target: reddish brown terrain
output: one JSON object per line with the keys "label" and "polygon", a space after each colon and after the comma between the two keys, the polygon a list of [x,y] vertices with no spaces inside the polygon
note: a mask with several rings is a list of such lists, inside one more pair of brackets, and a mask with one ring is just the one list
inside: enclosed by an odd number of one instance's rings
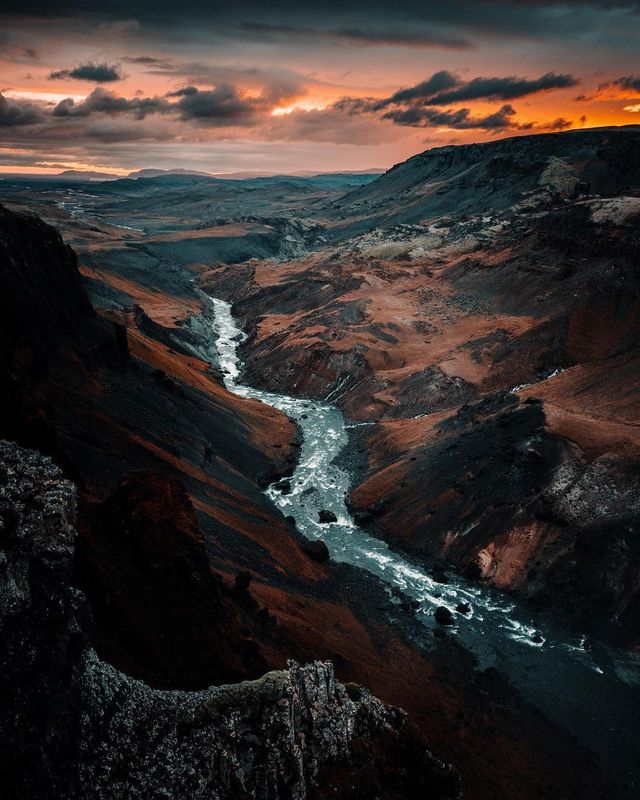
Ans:
{"label": "reddish brown terrain", "polygon": [[[276,202],[266,189],[252,213],[229,209],[214,218],[207,210],[206,188],[149,182],[144,196],[109,183],[100,215],[43,200],[33,188],[10,190],[11,210],[0,210],[1,435],[50,454],[80,488],[80,533],[74,582],[87,593],[94,614],[92,640],[101,658],[154,687],[192,689],[259,675],[289,660],[332,659],[339,679],[364,685],[386,702],[405,708],[434,753],[459,768],[467,798],[598,798],[628,791],[617,763],[607,772],[572,735],[516,692],[496,669],[480,668],[453,636],[434,637],[371,576],[351,566],[310,557],[299,534],[262,493],[265,485],[291,472],[298,455],[298,435],[292,422],[268,406],[227,392],[215,363],[205,293],[228,299],[250,336],[241,349],[246,364],[245,381],[271,390],[333,400],[356,427],[347,457],[354,479],[349,505],[362,527],[424,565],[453,568],[475,581],[516,592],[575,628],[631,649],[640,642],[638,513],[639,411],[638,269],[640,169],[637,131],[538,137],[423,154],[344,196],[306,189],[268,218]],[[50,226],[14,211],[33,209],[61,229],[79,258]],[[161,211],[179,195],[182,230]]]}
{"label": "reddish brown terrain", "polygon": [[[637,613],[640,553],[635,542],[640,501],[637,487],[640,419],[638,365],[640,351],[638,253],[640,170],[635,129],[511,140],[500,144],[436,150],[405,163],[342,199],[332,247],[285,265],[253,264],[206,274],[205,285],[234,299],[252,334],[245,347],[249,381],[272,389],[333,399],[351,420],[377,423],[362,429],[367,462],[349,501],[370,531],[409,553],[442,559],[501,588],[514,589],[548,606],[571,601],[566,611],[580,627],[598,627],[634,646],[640,640]],[[349,227],[370,230],[352,235]]]}

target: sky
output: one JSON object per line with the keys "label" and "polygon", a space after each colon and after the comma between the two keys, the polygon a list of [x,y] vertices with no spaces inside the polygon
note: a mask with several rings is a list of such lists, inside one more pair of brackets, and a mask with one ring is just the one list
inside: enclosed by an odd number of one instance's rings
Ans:
{"label": "sky", "polygon": [[0,172],[55,173],[65,169],[104,171],[122,175],[141,168],[183,168],[218,173],[364,170],[386,168],[430,147],[586,127],[640,123],[640,0],[515,0],[367,0],[330,0],[312,4],[287,0],[218,2],[214,0],[62,0],[4,0],[0,8]]}

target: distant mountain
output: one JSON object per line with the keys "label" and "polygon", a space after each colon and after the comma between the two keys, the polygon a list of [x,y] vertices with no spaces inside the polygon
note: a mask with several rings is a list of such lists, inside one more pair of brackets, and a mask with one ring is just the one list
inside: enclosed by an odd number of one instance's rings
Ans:
{"label": "distant mountain", "polygon": [[164,170],[166,169],[160,169],[146,168],[129,173],[127,177],[132,179],[147,178],[153,178],[172,175],[184,175],[206,177],[214,177],[212,174],[204,171],[190,170],[179,168]]}
{"label": "distant mountain", "polygon": [[163,170],[159,169],[148,168],[129,173],[128,178],[136,179],[143,178],[154,178],[168,176],[195,176],[231,180],[241,180],[261,178],[304,177],[312,178],[316,177],[323,178],[347,176],[376,175],[382,174],[385,170],[380,168],[373,168],[365,170],[348,170],[332,172],[321,172],[310,170],[287,172],[251,171],[241,171],[229,173],[217,173],[179,168]]}
{"label": "distant mountain", "polygon": [[51,179],[57,180],[90,181],[96,181],[115,180],[121,177],[113,173],[92,171],[66,170],[54,175],[50,176]]}
{"label": "distant mountain", "polygon": [[365,170],[348,170],[333,172],[320,172],[309,170],[288,172],[248,171],[241,171],[230,173],[213,173],[197,170],[190,170],[182,168],[166,169],[145,168],[131,172],[126,176],[117,175],[113,173],[97,171],[65,170],[59,173],[47,175],[35,175],[24,173],[5,173],[0,179],[19,180],[96,182],[120,180],[124,178],[136,180],[141,179],[193,177],[208,178],[223,180],[252,180],[262,178],[288,178],[292,177],[327,180],[337,180],[350,177],[359,184],[361,179],[382,174],[386,171],[378,167]]}

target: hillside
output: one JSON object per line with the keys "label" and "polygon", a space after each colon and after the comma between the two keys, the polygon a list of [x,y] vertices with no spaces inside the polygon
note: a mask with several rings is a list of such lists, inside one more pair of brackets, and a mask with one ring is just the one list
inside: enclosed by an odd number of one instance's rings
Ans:
{"label": "hillside", "polygon": [[581,194],[609,196],[637,195],[640,166],[637,144],[640,126],[628,126],[617,128],[578,130],[565,133],[523,136],[474,145],[440,147],[425,151],[395,166],[373,182],[345,195],[333,205],[334,214],[345,221],[337,224],[337,233],[342,237],[356,231],[399,224],[422,224],[444,218],[459,219],[465,215],[476,216],[485,212],[505,212],[544,185],[564,197],[575,197]]}
{"label": "hillside", "polygon": [[[484,800],[566,797],[634,796],[635,760],[630,756],[637,694],[638,580],[638,224],[637,132],[625,129],[521,139],[445,150],[452,166],[433,167],[439,151],[410,160],[355,193],[377,192],[376,213],[356,199],[342,176],[228,181],[181,175],[80,186],[4,182],[1,239],[3,377],[0,434],[48,454],[78,486],[79,517],[73,588],[86,594],[93,622],[82,630],[102,665],[120,672],[126,698],[130,680],[144,681],[144,719],[154,719],[158,691],[202,692],[212,683],[253,679],[296,662],[332,661],[338,681],[365,685],[385,702],[405,709],[436,757],[459,768],[467,796]],[[236,321],[249,335],[238,347],[243,382],[308,401],[327,398],[342,410],[346,445],[339,455],[350,514],[369,553],[386,553],[372,572],[349,554],[351,527],[318,520],[315,490],[332,491],[320,457],[302,498],[294,476],[307,457],[303,429],[271,406],[232,392],[218,346],[219,321],[207,295],[232,301]],[[627,154],[628,172],[597,192],[584,180],[586,165],[595,175],[616,154]],[[289,496],[309,511],[311,543],[299,535],[285,506]],[[427,204],[415,222],[386,222],[389,213],[403,214],[418,198]],[[481,191],[461,174],[475,164],[492,182]],[[459,589],[471,601],[450,603],[451,625],[434,611]],[[488,611],[494,604],[524,625],[520,634]],[[331,765],[327,786],[346,787],[344,768]],[[316,449],[336,439],[332,426],[312,439]],[[440,170],[451,178],[445,191],[433,192]],[[406,192],[383,188],[399,172]],[[298,672],[278,678],[298,692]],[[391,561],[406,571],[394,582]],[[32,216],[34,210],[64,235]]]}
{"label": "hillside", "polygon": [[[333,398],[351,419],[378,424],[361,429],[366,456],[360,465],[361,484],[353,488],[350,502],[369,530],[417,557],[441,559],[500,587],[514,589],[547,607],[565,605],[574,623],[635,644],[638,636],[637,587],[640,551],[633,535],[640,511],[635,484],[640,458],[638,390],[640,288],[638,262],[640,227],[640,128],[624,128],[516,138],[490,144],[438,149],[416,156],[340,201],[340,241],[278,269],[259,264],[212,275],[207,286],[232,298],[252,333],[244,347],[249,381],[267,388]],[[365,222],[374,229],[342,239]]]}

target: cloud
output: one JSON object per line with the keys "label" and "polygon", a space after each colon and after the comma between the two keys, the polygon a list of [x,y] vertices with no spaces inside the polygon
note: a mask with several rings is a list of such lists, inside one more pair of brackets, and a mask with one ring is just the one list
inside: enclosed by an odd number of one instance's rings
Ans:
{"label": "cloud", "polygon": [[234,65],[206,64],[199,62],[185,62],[178,60],[142,58],[145,60],[131,59],[149,67],[148,73],[166,78],[173,77],[180,80],[186,85],[205,85],[216,86],[222,84],[229,84],[235,86],[236,90],[254,93],[258,91],[265,96],[276,96],[282,99],[302,97],[307,91],[307,84],[322,84],[319,80],[309,76],[305,76],[289,68],[271,66],[263,67]]}
{"label": "cloud", "polygon": [[640,94],[640,76],[630,75],[618,78],[612,81],[608,86],[614,86],[623,90]]}
{"label": "cloud", "polygon": [[246,93],[231,84],[221,83],[211,88],[203,89],[191,85],[180,88],[162,97],[156,96],[150,97],[138,96],[128,99],[102,87],[97,88],[84,100],[78,103],[69,97],[59,102],[51,113],[57,119],[80,119],[98,115],[118,116],[130,115],[140,120],[152,114],[169,115],[181,121],[191,121],[204,126],[246,126],[258,123],[262,117],[269,116],[274,108],[284,100],[291,98],[291,88],[287,86],[270,85],[257,94]]}
{"label": "cloud", "polygon": [[536,79],[527,79],[514,76],[502,77],[478,77],[468,81],[463,81],[456,75],[447,71],[440,71],[421,83],[399,91],[378,103],[378,108],[407,103],[425,106],[450,105],[475,100],[510,100],[538,93],[577,85],[578,80],[571,75],[549,72]]}
{"label": "cloud", "polygon": [[173,105],[160,97],[135,97],[131,99],[121,97],[99,86],[84,101],[77,103],[71,98],[64,99],[53,109],[52,116],[59,118],[83,118],[88,117],[95,113],[102,113],[111,115],[124,114],[131,114],[140,120],[150,114],[167,113],[173,109]]}
{"label": "cloud", "polygon": [[574,100],[578,102],[589,102],[603,98],[612,99],[619,97],[620,92],[624,93],[627,97],[635,97],[640,94],[640,76],[636,75],[627,75],[607,81],[598,85],[596,90],[592,93],[588,95],[583,94],[575,97]]}
{"label": "cloud", "polygon": [[[447,127],[460,130],[480,130],[527,129],[535,127],[537,123],[521,124],[514,119],[517,113],[511,104],[504,104],[493,112],[474,116],[472,110],[467,106],[438,111],[438,106],[454,106],[459,103],[471,101],[506,100],[576,85],[577,81],[573,76],[549,72],[536,79],[529,79],[512,76],[502,77],[479,77],[466,81],[453,72],[441,70],[418,84],[398,90],[388,97],[380,99],[345,97],[335,103],[334,108],[347,115],[383,113],[381,118],[399,125],[415,127]],[[571,125],[567,120],[559,119],[552,123],[558,127],[548,129],[558,130]]]}
{"label": "cloud", "polygon": [[123,19],[109,22],[101,22],[98,27],[101,32],[110,36],[121,37],[137,34],[140,30],[140,24],[138,20],[134,19]]}
{"label": "cloud", "polygon": [[164,58],[160,58],[149,56],[129,56],[122,58],[122,61],[131,64],[153,67],[153,68],[158,69],[167,70],[173,68],[173,63],[171,60]]}
{"label": "cloud", "polygon": [[[522,126],[522,129],[529,129],[546,132],[557,132],[567,130],[574,126],[574,122],[563,117],[559,117],[554,120],[544,123],[531,123],[530,127]],[[586,121],[586,117],[582,116],[578,121],[583,125]]]}
{"label": "cloud", "polygon": [[437,48],[457,50],[472,49],[472,44],[466,39],[451,35],[434,33],[433,30],[421,32],[414,28],[405,30],[375,29],[354,26],[325,29],[259,22],[244,22],[237,26],[238,31],[249,38],[263,42],[267,40],[291,43],[313,40],[324,40],[338,44],[347,43],[363,47],[386,46],[417,48]]}
{"label": "cloud", "polygon": [[220,84],[211,90],[200,90],[195,87],[189,86],[175,92],[170,95],[180,98],[175,105],[180,114],[181,120],[193,120],[210,125],[250,125],[261,105],[258,98],[244,98],[240,96],[236,88],[228,84]]}
{"label": "cloud", "polygon": [[3,14],[24,18],[72,20],[97,28],[96,19],[117,25],[133,14],[144,34],[177,36],[187,41],[199,32],[232,40],[259,34],[241,30],[246,25],[263,26],[262,41],[266,40],[268,26],[272,29],[271,36],[286,39],[287,29],[318,32],[315,36],[327,36],[328,19],[334,32],[359,33],[359,39],[341,40],[356,43],[364,38],[379,39],[391,38],[410,43],[416,38],[431,39],[446,46],[448,41],[505,41],[505,36],[534,40],[551,40],[590,45],[633,40],[640,4],[635,0],[500,0],[401,0],[370,0],[366,5],[359,0],[324,0],[323,4],[303,3],[298,0],[242,0],[236,3],[212,3],[205,0],[162,0],[134,3],[129,0],[93,0],[89,3],[77,0],[4,0]]}
{"label": "cloud", "polygon": [[274,85],[264,88],[259,95],[243,94],[234,86],[226,83],[221,83],[210,89],[199,89],[193,86],[183,87],[167,96],[180,98],[171,108],[177,110],[182,121],[193,120],[205,125],[224,126],[248,125],[256,121],[260,116],[269,114],[281,102],[294,96],[292,88],[286,85],[282,86]]}
{"label": "cloud", "polygon": [[120,69],[119,65],[111,65],[107,63],[101,63],[89,62],[75,68],[50,72],[49,79],[54,80],[74,79],[102,83],[113,82],[121,80],[125,77]]}
{"label": "cloud", "polygon": [[32,103],[23,101],[6,98],[0,92],[0,128],[4,128],[34,125],[43,121],[45,117],[43,110],[38,106]]}
{"label": "cloud", "polygon": [[446,70],[442,70],[434,74],[429,78],[415,86],[399,90],[390,97],[380,102],[379,107],[387,105],[414,101],[437,96],[444,91],[461,85],[462,81],[454,74]]}
{"label": "cloud", "polygon": [[169,141],[173,138],[175,133],[171,128],[172,121],[168,119],[150,119],[143,121],[134,121],[128,118],[106,117],[99,117],[88,121],[83,131],[83,135],[90,142],[99,142],[109,144],[127,142],[137,142],[145,140],[152,141]]}
{"label": "cloud", "polygon": [[473,116],[469,107],[455,110],[442,111],[431,108],[412,107],[404,109],[396,109],[389,111],[383,115],[383,119],[389,119],[397,124],[415,127],[446,127],[461,130],[479,129],[490,130],[498,130],[515,127],[513,119],[517,112],[511,105],[503,105],[500,109],[487,115],[479,116]]}

